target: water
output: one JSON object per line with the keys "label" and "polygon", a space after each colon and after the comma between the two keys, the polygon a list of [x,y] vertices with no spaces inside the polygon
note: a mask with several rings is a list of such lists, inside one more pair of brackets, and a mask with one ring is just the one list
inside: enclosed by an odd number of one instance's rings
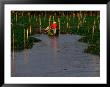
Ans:
{"label": "water", "polygon": [[78,39],[81,37],[77,35],[63,34],[62,36],[62,34],[58,37],[54,37],[50,38],[46,35],[35,35],[34,37],[38,38],[42,40],[41,42],[35,43],[34,44],[33,48],[29,49],[25,49],[25,50],[19,52],[15,52],[14,54],[14,58],[12,58],[12,76],[21,77],[96,77],[100,76],[100,60],[99,56],[88,54],[83,52],[84,50],[87,46],[87,44],[79,42],[78,43]]}

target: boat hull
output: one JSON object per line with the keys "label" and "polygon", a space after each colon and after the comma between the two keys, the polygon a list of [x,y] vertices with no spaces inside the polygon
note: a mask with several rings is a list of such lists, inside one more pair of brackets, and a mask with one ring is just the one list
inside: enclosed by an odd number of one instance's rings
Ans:
{"label": "boat hull", "polygon": [[53,30],[49,30],[48,32],[48,36],[58,36],[59,34],[59,30],[57,28],[56,33],[55,35]]}

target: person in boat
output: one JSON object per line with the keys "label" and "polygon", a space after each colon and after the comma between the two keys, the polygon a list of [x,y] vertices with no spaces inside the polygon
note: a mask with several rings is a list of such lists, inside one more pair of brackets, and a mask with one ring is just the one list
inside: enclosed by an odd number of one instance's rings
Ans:
{"label": "person in boat", "polygon": [[57,23],[55,21],[50,25],[50,29],[53,30],[55,36],[56,33],[57,25]]}
{"label": "person in boat", "polygon": [[46,33],[47,31],[48,35],[56,35],[56,30],[58,26],[56,22],[54,21],[51,25],[46,28],[45,31]]}

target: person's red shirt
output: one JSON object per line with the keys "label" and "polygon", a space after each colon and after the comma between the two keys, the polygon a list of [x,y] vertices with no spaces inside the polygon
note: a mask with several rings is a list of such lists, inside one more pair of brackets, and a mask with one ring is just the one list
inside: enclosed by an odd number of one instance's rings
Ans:
{"label": "person's red shirt", "polygon": [[50,28],[51,26],[51,29],[56,29],[57,28],[57,24],[56,23],[52,23],[54,24],[51,24]]}

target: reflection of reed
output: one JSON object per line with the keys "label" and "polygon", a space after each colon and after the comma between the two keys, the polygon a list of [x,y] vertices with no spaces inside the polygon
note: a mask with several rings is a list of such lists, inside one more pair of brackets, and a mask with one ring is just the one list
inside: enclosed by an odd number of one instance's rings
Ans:
{"label": "reflection of reed", "polygon": [[15,69],[16,65],[16,60],[15,62],[16,58],[15,60],[15,53],[13,51],[14,54],[11,56],[13,56],[12,61],[12,76],[15,76],[16,72],[16,67]]}
{"label": "reflection of reed", "polygon": [[15,76],[15,58],[14,45],[14,31],[13,33],[13,44],[12,57],[12,76]]}
{"label": "reflection of reed", "polygon": [[14,58],[14,31],[13,33],[13,60]]}
{"label": "reflection of reed", "polygon": [[29,61],[28,62],[29,54],[29,49],[24,49],[24,62],[26,65]]}

